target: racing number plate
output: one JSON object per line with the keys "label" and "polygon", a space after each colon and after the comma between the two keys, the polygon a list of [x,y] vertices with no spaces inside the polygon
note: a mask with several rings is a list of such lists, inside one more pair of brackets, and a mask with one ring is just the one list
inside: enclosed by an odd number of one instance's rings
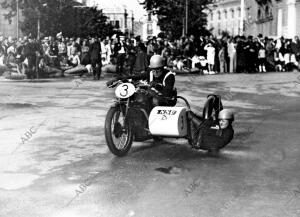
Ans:
{"label": "racing number plate", "polygon": [[123,83],[119,85],[118,85],[116,89],[115,88],[115,93],[116,97],[124,99],[125,98],[127,98],[131,96],[135,93],[135,88],[133,84],[129,83]]}

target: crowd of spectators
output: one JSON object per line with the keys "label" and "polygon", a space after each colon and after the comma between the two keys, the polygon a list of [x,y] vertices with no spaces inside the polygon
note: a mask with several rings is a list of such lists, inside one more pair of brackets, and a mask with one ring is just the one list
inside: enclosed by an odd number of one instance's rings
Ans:
{"label": "crowd of spectators", "polygon": [[64,76],[74,75],[87,76],[91,76],[95,79],[100,79],[102,70],[111,71],[119,74],[126,73],[130,74],[143,72],[147,69],[149,60],[152,55],[157,54],[162,55],[166,62],[167,67],[172,68],[175,72],[198,73],[204,74],[227,73],[248,73],[274,71],[290,71],[294,69],[298,69],[300,58],[300,40],[296,35],[294,39],[280,38],[270,38],[259,35],[257,37],[249,36],[237,36],[233,37],[226,35],[220,38],[212,36],[201,36],[196,38],[192,35],[188,37],[182,37],[177,40],[172,40],[155,37],[148,38],[146,42],[141,41],[140,37],[130,38],[123,36],[116,36],[101,38],[96,37],[82,38],[74,38],[64,37],[61,32],[54,36],[45,37],[40,41],[30,37],[15,38],[0,36],[0,75],[5,72],[29,78]]}
{"label": "crowd of spectators", "polygon": [[282,37],[277,39],[266,37],[259,35],[257,37],[249,36],[236,36],[234,37],[226,35],[220,38],[209,36],[196,38],[192,35],[189,37],[183,37],[178,40],[172,41],[157,39],[155,38],[148,41],[147,50],[147,54],[150,55],[153,53],[160,54],[166,59],[167,65],[175,70],[191,72],[199,72],[204,74],[227,73],[249,73],[273,71],[290,71],[298,68],[300,57],[300,41],[297,35],[293,39],[289,39]]}

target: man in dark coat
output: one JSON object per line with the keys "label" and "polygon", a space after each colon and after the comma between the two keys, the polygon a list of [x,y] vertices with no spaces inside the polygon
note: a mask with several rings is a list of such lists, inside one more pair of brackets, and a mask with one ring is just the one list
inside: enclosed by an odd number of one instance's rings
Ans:
{"label": "man in dark coat", "polygon": [[127,47],[123,39],[123,36],[122,39],[119,37],[117,39],[117,43],[115,45],[114,50],[114,54],[115,54],[117,58],[116,69],[117,74],[122,74],[123,72],[125,60],[126,57]]}
{"label": "man in dark coat", "polygon": [[24,57],[27,58],[28,62],[28,64],[27,73],[28,77],[33,78],[35,75],[37,69],[38,53],[41,53],[41,49],[39,45],[31,37],[28,38],[28,42],[27,39],[24,46]]}
{"label": "man in dark coat", "polygon": [[247,68],[248,72],[252,73],[257,72],[257,69],[256,64],[258,61],[258,48],[253,40],[253,36],[249,35],[251,36],[248,36],[248,41],[246,47],[243,49],[245,49],[247,61],[246,60]]}
{"label": "man in dark coat", "polygon": [[91,63],[93,70],[94,81],[95,80],[97,79],[100,80],[101,70],[102,65],[101,58],[101,47],[100,42],[95,38],[97,37],[93,37],[91,40],[91,44],[89,48],[90,57]]}
{"label": "man in dark coat", "polygon": [[242,73],[247,72],[246,61],[246,55],[247,43],[244,36],[242,36],[238,38],[237,42],[237,46],[236,50],[237,54],[237,71],[238,73]]}
{"label": "man in dark coat", "polygon": [[295,56],[297,62],[299,63],[300,61],[300,41],[298,36],[295,36],[293,42],[292,40],[291,47],[292,51]]}

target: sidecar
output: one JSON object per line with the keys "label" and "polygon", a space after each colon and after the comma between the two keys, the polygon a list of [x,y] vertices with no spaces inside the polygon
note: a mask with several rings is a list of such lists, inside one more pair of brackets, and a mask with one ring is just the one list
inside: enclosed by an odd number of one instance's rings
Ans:
{"label": "sidecar", "polygon": [[[222,105],[220,97],[216,95],[209,95],[203,109],[202,117],[196,115],[192,112],[188,101],[184,97],[178,96],[177,97],[185,102],[186,106],[157,106],[153,108],[144,105],[144,94],[148,93],[143,90],[141,84],[138,90],[132,83],[123,83],[119,81],[115,84],[110,86],[111,87],[119,83],[118,87],[116,88],[115,93],[117,100],[110,108],[107,113],[105,121],[105,136],[108,147],[113,154],[120,157],[125,156],[131,148],[133,141],[145,141],[152,138],[155,139],[175,137],[176,138],[185,138],[193,146],[193,142],[196,135],[194,125],[194,120],[199,118],[199,123],[204,119],[217,118],[218,114],[222,109]],[[192,119],[190,114],[194,114]],[[145,97],[149,97],[152,99],[151,95]]]}
{"label": "sidecar", "polygon": [[[188,139],[191,145],[193,138],[193,132],[191,120],[190,116],[188,114],[191,110],[190,106],[187,100],[183,97],[177,95],[177,98],[182,99],[186,103],[186,107],[182,107],[176,106],[172,107],[164,106],[157,106],[153,108],[149,116],[148,124],[150,133],[154,136],[167,137],[171,137],[184,138]],[[216,95],[208,95],[207,100],[205,104],[203,109],[202,116],[203,117],[199,116],[199,120],[207,119],[211,118],[213,119],[217,119],[219,111],[221,111],[223,108],[220,96]]]}

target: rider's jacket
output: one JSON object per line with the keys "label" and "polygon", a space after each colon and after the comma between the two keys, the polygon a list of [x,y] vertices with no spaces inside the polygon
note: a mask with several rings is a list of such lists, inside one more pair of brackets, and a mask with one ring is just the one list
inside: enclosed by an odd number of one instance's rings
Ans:
{"label": "rider's jacket", "polygon": [[234,134],[234,129],[233,131],[232,125],[230,125],[225,129],[214,129],[210,127],[217,125],[218,125],[218,121],[207,120],[203,120],[208,123],[203,125],[203,128],[199,131],[202,135],[199,137],[200,141],[198,141],[200,144],[200,148],[206,150],[218,150],[224,147],[228,144],[230,143],[233,138]]}
{"label": "rider's jacket", "polygon": [[198,140],[196,141],[198,148],[206,150],[218,150],[224,147],[228,144],[230,143],[233,138],[234,134],[234,131],[232,125],[230,125],[225,129],[215,129],[211,127],[218,125],[218,121],[216,119],[215,121],[211,119],[203,119],[203,118],[199,116],[194,114],[193,112],[189,112],[189,117],[193,124],[195,132],[198,131],[199,134],[194,134]]}
{"label": "rider's jacket", "polygon": [[164,70],[161,76],[155,78],[152,71],[151,70],[149,74],[149,78],[148,78],[150,83],[155,83],[154,88],[162,95],[166,97],[172,97],[177,93],[175,93],[176,91],[174,87],[175,81],[175,73],[172,72],[167,70]]}
{"label": "rider's jacket", "polygon": [[203,139],[200,145],[201,148],[208,150],[218,150],[224,147],[228,144],[229,144],[231,140],[232,140],[234,135],[234,131],[231,125],[224,129],[213,129],[211,128],[204,130],[203,135]]}

